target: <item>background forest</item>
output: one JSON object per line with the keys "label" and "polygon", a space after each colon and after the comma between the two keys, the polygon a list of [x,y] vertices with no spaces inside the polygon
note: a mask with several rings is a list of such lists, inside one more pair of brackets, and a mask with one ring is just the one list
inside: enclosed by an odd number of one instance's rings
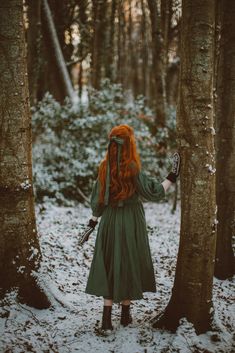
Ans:
{"label": "background forest", "polygon": [[[98,162],[103,158],[107,142],[107,135],[113,125],[126,122],[135,128],[143,165],[146,170],[161,178],[165,176],[169,167],[166,153],[176,146],[175,125],[177,90],[179,70],[179,39],[180,1],[163,1],[161,6],[155,1],[66,1],[58,7],[57,1],[50,1],[45,7],[30,1],[26,2],[25,11],[27,26],[28,63],[30,98],[33,113],[35,182],[37,199],[42,200],[45,195],[54,198],[63,203],[70,199],[84,200],[90,191],[92,182],[97,173]],[[72,98],[72,103],[68,101],[64,102],[66,96]]]}
{"label": "background forest", "polygon": [[[64,353],[68,352],[163,353],[234,353],[234,310],[235,162],[235,0],[0,0],[0,287],[0,351],[5,353],[32,352]],[[132,303],[133,325],[126,328],[120,326],[119,307],[114,306],[114,337],[106,341],[98,334],[102,299],[86,295],[85,288],[96,241],[95,231],[83,247],[78,245],[78,235],[84,230],[91,215],[90,198],[91,189],[107,146],[107,136],[113,126],[125,123],[134,128],[144,172],[162,182],[171,169],[171,154],[177,150],[181,157],[180,181],[171,186],[164,199],[159,203],[144,202],[148,229],[148,234],[157,286],[157,293],[146,293],[143,299]]]}

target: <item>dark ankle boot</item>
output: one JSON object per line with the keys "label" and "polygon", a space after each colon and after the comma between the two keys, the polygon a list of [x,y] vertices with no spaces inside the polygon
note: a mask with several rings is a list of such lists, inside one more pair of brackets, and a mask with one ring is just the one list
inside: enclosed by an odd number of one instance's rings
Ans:
{"label": "dark ankle boot", "polygon": [[130,312],[130,305],[127,305],[121,304],[122,309],[121,310],[121,325],[126,326],[128,326],[131,322],[132,324],[132,318]]}
{"label": "dark ankle boot", "polygon": [[101,329],[104,330],[113,330],[113,327],[111,322],[111,318],[112,306],[104,306],[103,309],[102,325]]}

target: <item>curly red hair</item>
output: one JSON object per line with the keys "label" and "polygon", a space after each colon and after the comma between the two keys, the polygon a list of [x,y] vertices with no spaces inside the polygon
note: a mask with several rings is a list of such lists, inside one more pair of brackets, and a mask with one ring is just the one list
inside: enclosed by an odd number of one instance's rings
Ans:
{"label": "curly red hair", "polygon": [[141,165],[139,155],[137,151],[136,146],[134,132],[133,128],[125,124],[116,126],[110,131],[109,138],[115,136],[124,140],[122,147],[119,176],[117,170],[117,156],[118,150],[117,143],[113,141],[110,144],[110,146],[103,161],[100,163],[98,177],[101,185],[99,199],[100,203],[104,203],[104,196],[105,194],[106,182],[107,162],[109,157],[110,171],[110,188],[109,195],[111,203],[126,199],[132,195],[135,191],[136,187],[135,188],[134,176],[140,171]]}

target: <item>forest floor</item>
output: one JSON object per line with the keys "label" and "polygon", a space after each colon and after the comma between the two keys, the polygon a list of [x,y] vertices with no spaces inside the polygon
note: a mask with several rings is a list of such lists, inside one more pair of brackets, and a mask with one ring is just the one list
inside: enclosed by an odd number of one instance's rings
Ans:
{"label": "forest floor", "polygon": [[163,310],[167,304],[170,296],[173,283],[179,238],[180,216],[179,206],[174,214],[171,214],[171,206],[167,203],[146,203],[145,208],[151,249],[156,275],[157,293],[144,293],[144,300],[132,301],[133,324],[127,328],[120,327],[120,307],[115,303],[113,310],[113,321],[115,332],[108,340],[96,335],[96,328],[102,314],[102,299],[84,293],[95,242],[95,233],[92,234],[88,242],[80,250],[77,245],[77,233],[90,217],[90,210],[81,205],[74,207],[59,207],[49,203],[37,207],[37,214],[38,230],[43,254],[42,277],[53,305],[49,310],[37,310],[21,304],[16,301],[14,292],[7,296],[4,306],[0,306],[0,352],[11,353],[25,352],[90,353],[164,353],[172,352],[189,353],[235,352],[233,344],[233,334],[235,326],[234,309],[232,300],[234,285],[232,280],[220,281],[214,278],[214,289],[213,294],[215,313],[214,317],[213,330],[197,336],[193,327],[186,319],[182,319],[175,335],[165,330],[152,330],[150,320]]}

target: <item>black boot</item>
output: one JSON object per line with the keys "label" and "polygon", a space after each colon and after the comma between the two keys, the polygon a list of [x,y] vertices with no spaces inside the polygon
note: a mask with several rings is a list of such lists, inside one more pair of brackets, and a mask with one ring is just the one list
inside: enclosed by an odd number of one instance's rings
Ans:
{"label": "black boot", "polygon": [[110,333],[108,332],[113,330],[113,327],[111,322],[111,318],[112,306],[104,306],[103,309],[102,325],[101,329],[105,335],[106,332],[107,334]]}
{"label": "black boot", "polygon": [[122,304],[121,307],[122,305],[121,318],[121,325],[125,326],[125,327],[129,325],[131,322],[132,324],[132,318],[130,312],[130,305],[126,305]]}

